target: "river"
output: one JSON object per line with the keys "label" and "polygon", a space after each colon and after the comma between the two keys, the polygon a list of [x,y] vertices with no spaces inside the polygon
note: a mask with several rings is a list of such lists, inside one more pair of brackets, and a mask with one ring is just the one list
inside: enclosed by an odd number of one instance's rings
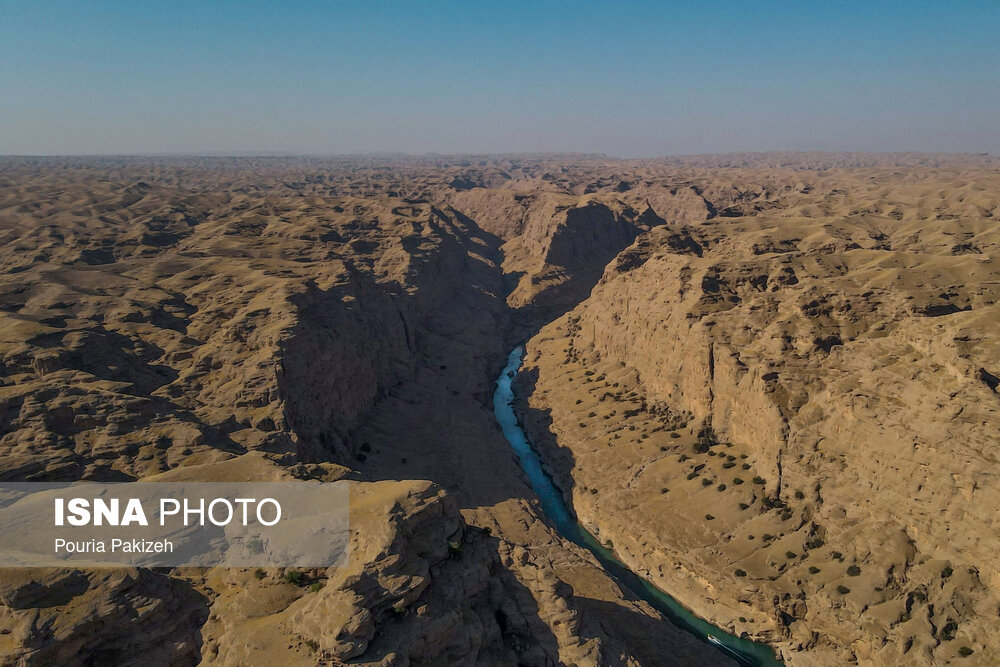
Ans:
{"label": "river", "polygon": [[747,667],[773,667],[783,665],[768,646],[734,636],[695,615],[676,600],[630,570],[609,550],[603,546],[578,523],[559,490],[543,468],[537,452],[531,446],[519,423],[513,405],[514,395],[511,383],[521,364],[524,349],[520,345],[510,352],[506,365],[497,380],[497,388],[494,394],[494,412],[505,436],[515,451],[540,501],[543,510],[563,537],[588,550],[595,556],[608,574],[648,603],[681,629],[714,646]]}

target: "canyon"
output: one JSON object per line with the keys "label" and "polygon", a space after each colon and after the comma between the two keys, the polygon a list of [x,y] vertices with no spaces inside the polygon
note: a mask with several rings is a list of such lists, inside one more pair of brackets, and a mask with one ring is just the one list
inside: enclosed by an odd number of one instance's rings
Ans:
{"label": "canyon", "polygon": [[514,404],[530,442],[578,520],[628,567],[719,628],[770,645],[786,664],[932,664],[1000,661],[1000,644],[990,631],[1000,618],[998,399],[1000,295],[1000,161],[990,156],[804,153],[628,160],[579,155],[280,158],[1,158],[0,174],[0,479],[7,481],[180,481],[347,480],[351,485],[351,558],[348,567],[292,573],[278,569],[0,570],[0,655],[4,664],[50,664],[75,658],[94,664],[642,665],[735,664],[725,653],[683,631],[608,573],[591,553],[563,537],[546,514],[491,412],[495,378],[515,344],[525,344]]}

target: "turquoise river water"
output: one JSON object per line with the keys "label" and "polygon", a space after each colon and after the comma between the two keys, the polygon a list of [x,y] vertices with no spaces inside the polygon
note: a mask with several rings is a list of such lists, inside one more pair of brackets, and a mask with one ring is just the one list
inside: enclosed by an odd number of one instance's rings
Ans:
{"label": "turquoise river water", "polygon": [[675,600],[630,570],[609,550],[603,546],[577,522],[560,492],[542,466],[537,453],[530,444],[518,421],[513,405],[514,396],[512,382],[521,364],[524,349],[518,345],[508,356],[507,364],[497,380],[497,388],[494,394],[494,412],[505,437],[513,447],[546,514],[563,537],[588,550],[596,557],[603,567],[620,585],[625,586],[656,609],[677,626],[701,640],[715,646],[744,666],[774,667],[783,665],[768,646],[734,636],[695,615]]}

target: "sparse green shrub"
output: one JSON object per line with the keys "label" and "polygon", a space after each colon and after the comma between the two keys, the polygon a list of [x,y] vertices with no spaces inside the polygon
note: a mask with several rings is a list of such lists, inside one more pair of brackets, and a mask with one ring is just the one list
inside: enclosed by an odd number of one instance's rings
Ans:
{"label": "sparse green shrub", "polygon": [[312,639],[305,639],[304,643],[311,651],[315,652],[319,650],[319,644],[316,640]]}
{"label": "sparse green shrub", "polygon": [[746,463],[742,463],[741,468],[744,470],[750,470],[751,468],[750,464]]}
{"label": "sparse green shrub", "polygon": [[687,479],[690,480],[694,479],[694,478],[698,477],[698,472],[692,472],[687,475]]}
{"label": "sparse green shrub", "polygon": [[953,575],[953,570],[949,565],[942,570],[941,575],[942,579],[946,579]]}
{"label": "sparse green shrub", "polygon": [[295,586],[301,585],[303,577],[302,573],[296,570],[285,571],[284,580],[288,583],[294,584]]}
{"label": "sparse green shrub", "polygon": [[678,461],[683,462],[688,460],[691,458],[686,454],[682,453],[679,457]]}
{"label": "sparse green shrub", "polygon": [[318,581],[311,584],[309,589],[311,593],[316,593],[320,591],[324,586],[323,582]]}
{"label": "sparse green shrub", "polygon": [[820,538],[815,538],[810,540],[805,543],[805,547],[810,550],[818,549],[824,545],[824,540]]}
{"label": "sparse green shrub", "polygon": [[702,485],[706,487],[711,485],[712,483],[712,481],[706,478],[704,479],[702,479]]}
{"label": "sparse green shrub", "polygon": [[756,476],[752,479],[753,483],[758,485],[762,485],[766,484],[766,480],[760,476]]}
{"label": "sparse green shrub", "polygon": [[745,481],[741,478],[737,477],[733,479],[732,483],[735,485],[742,485]]}
{"label": "sparse green shrub", "polygon": [[861,568],[856,565],[852,565],[847,568],[847,574],[850,576],[859,576],[861,573]]}
{"label": "sparse green shrub", "polygon": [[809,566],[808,570],[810,574],[817,574],[821,572],[820,568],[819,568],[815,566]]}
{"label": "sparse green shrub", "polygon": [[843,595],[850,593],[850,589],[847,587],[843,585],[838,585],[836,588],[837,592]]}
{"label": "sparse green shrub", "polygon": [[961,646],[958,651],[959,655],[963,657],[968,657],[974,653],[973,649],[966,646]]}
{"label": "sparse green shrub", "polygon": [[949,620],[942,628],[940,632],[940,638],[945,641],[951,641],[955,638],[955,634],[958,628],[958,624],[954,620]]}
{"label": "sparse green shrub", "polygon": [[720,492],[725,491],[727,488],[726,484],[722,483],[717,486],[717,490]]}
{"label": "sparse green shrub", "polygon": [[839,561],[843,559],[843,555],[841,552],[837,551],[832,551],[830,555],[831,557],[832,558]]}
{"label": "sparse green shrub", "polygon": [[787,559],[793,559],[797,558],[797,554],[796,553],[791,551],[787,551],[785,555]]}
{"label": "sparse green shrub", "polygon": [[261,580],[265,578],[266,574],[263,568],[258,567],[254,571],[254,576],[257,580]]}

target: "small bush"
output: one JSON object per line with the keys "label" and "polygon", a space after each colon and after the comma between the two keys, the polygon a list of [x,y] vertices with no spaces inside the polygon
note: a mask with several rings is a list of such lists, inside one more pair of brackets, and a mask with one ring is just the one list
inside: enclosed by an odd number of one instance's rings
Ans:
{"label": "small bush", "polygon": [[694,479],[698,476],[698,472],[692,472],[687,475],[687,479],[690,480]]}
{"label": "small bush", "polygon": [[301,572],[294,570],[289,570],[284,575],[284,580],[288,583],[296,585],[300,585],[302,582],[303,576]]}
{"label": "small bush", "polygon": [[750,470],[751,468],[750,464],[746,463],[742,463],[741,468],[744,470]]}
{"label": "small bush", "polygon": [[742,485],[745,481],[741,478],[737,477],[733,479],[732,483],[735,485]]}
{"label": "small bush", "polygon": [[679,457],[679,461],[682,462],[689,460],[691,458],[686,454],[682,453]]}
{"label": "small bush", "polygon": [[847,568],[847,574],[852,577],[861,575],[861,568],[856,565],[852,565]]}
{"label": "small bush", "polygon": [[309,588],[310,592],[315,593],[320,591],[324,586],[323,582],[318,581],[311,584]]}
{"label": "small bush", "polygon": [[739,506],[741,510],[745,510],[749,508],[749,505],[743,502],[741,502],[740,501]]}
{"label": "small bush", "polygon": [[850,593],[850,589],[847,587],[843,585],[838,585],[836,588],[837,592],[843,595]]}
{"label": "small bush", "polygon": [[974,653],[973,649],[966,646],[959,647],[958,653],[963,657],[968,657]]}
{"label": "small bush", "polygon": [[766,480],[760,476],[756,476],[752,479],[753,483],[758,485],[762,485],[766,484]]}
{"label": "small bush", "polygon": [[722,467],[725,469],[729,469],[735,467],[735,463],[731,462],[732,461],[728,461],[724,463]]}
{"label": "small bush", "polygon": [[804,499],[805,495],[804,494],[801,490],[796,490],[794,494],[794,497],[799,500]]}
{"label": "small bush", "polygon": [[577,405],[583,404],[582,403],[582,399],[577,399],[575,403]]}
{"label": "small bush", "polygon": [[254,571],[254,577],[259,580],[261,580],[265,578],[266,574],[263,568],[258,567]]}
{"label": "small bush", "polygon": [[666,494],[668,492],[668,488],[664,487],[660,490],[661,495],[662,494]]}
{"label": "small bush", "polygon": [[720,492],[725,491],[727,488],[726,484],[722,483],[717,486],[717,490]]}
{"label": "small bush", "polygon": [[702,485],[706,487],[711,485],[712,483],[712,481],[706,478],[707,479],[702,479]]}
{"label": "small bush", "polygon": [[831,557],[832,558],[839,561],[843,559],[843,555],[841,552],[837,551],[832,551],[830,555]]}
{"label": "small bush", "polygon": [[820,568],[819,568],[815,566],[810,566],[808,569],[809,573],[814,575],[819,573],[821,572]]}
{"label": "small bush", "polygon": [[946,579],[953,575],[953,569],[949,566],[947,567],[946,567],[942,570],[941,575],[942,579]]}
{"label": "small bush", "polygon": [[748,573],[744,570],[740,569],[736,569],[734,573],[736,577],[746,577]]}
{"label": "small bush", "polygon": [[796,553],[791,551],[787,551],[785,555],[787,559],[793,559],[797,558],[797,554]]}
{"label": "small bush", "polygon": [[942,628],[940,634],[941,639],[945,641],[951,641],[955,638],[955,634],[958,628],[958,624],[950,619]]}
{"label": "small bush", "polygon": [[670,435],[671,438],[677,439],[681,437],[681,435],[675,432],[671,432]]}
{"label": "small bush", "polygon": [[713,515],[709,514],[705,514],[705,519],[708,520],[714,520],[715,518]]}
{"label": "small bush", "polygon": [[824,545],[824,541],[820,538],[815,538],[810,540],[805,543],[805,547],[811,550],[820,548]]}

